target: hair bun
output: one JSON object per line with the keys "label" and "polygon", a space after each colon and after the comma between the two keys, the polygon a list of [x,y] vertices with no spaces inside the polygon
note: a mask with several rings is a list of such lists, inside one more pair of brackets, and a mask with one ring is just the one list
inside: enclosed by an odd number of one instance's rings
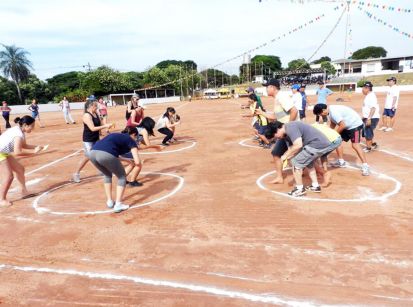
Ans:
{"label": "hair bun", "polygon": [[20,123],[18,122],[22,119],[20,117],[16,117],[14,120],[14,123]]}

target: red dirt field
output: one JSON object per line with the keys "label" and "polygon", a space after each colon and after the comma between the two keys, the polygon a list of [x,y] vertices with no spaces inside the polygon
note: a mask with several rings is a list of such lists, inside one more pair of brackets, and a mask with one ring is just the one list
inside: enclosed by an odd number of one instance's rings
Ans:
{"label": "red dirt field", "polygon": [[[27,135],[28,143],[50,144],[49,151],[21,160],[26,167],[29,189],[40,196],[20,201],[16,190],[8,194],[14,205],[0,210],[0,302],[4,305],[112,306],[117,305],[166,306],[243,306],[266,305],[299,306],[339,305],[366,305],[413,306],[413,182],[410,176],[413,163],[412,127],[409,109],[413,93],[402,93],[394,132],[375,131],[380,150],[367,154],[368,161],[375,174],[364,178],[358,169],[333,169],[334,183],[319,194],[307,194],[308,199],[295,200],[284,196],[291,189],[292,175],[288,170],[285,184],[278,186],[269,183],[271,176],[262,179],[262,189],[257,184],[257,179],[274,169],[269,149],[241,146],[238,142],[247,139],[243,144],[256,146],[251,140],[250,119],[241,118],[240,104],[246,100],[201,101],[173,104],[183,120],[176,132],[180,142],[165,149],[171,153],[150,154],[143,150],[144,168],[140,178],[144,187],[127,188],[125,203],[138,206],[122,213],[84,214],[88,212],[106,210],[102,181],[91,164],[80,174],[84,180],[78,185],[69,181],[82,153],[71,155],[81,148],[82,125],[66,125],[60,113],[41,113],[47,127]],[[109,109],[109,117],[121,128],[124,124],[124,106]],[[149,105],[145,115],[155,117],[161,114],[168,105]],[[361,110],[362,95],[353,95],[353,101],[345,103]],[[358,163],[349,143],[345,145],[347,161]],[[272,109],[272,99],[264,98],[267,109]],[[74,116],[80,123],[81,111],[75,111]],[[153,142],[159,143],[161,139],[158,132]],[[385,96],[378,95],[382,107]],[[329,101],[333,104],[337,95]]]}

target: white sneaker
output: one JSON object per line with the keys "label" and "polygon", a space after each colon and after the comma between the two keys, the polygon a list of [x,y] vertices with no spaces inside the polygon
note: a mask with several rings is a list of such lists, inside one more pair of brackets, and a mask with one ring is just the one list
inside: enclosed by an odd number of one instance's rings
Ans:
{"label": "white sneaker", "polygon": [[387,128],[383,131],[388,132],[394,131],[393,130],[393,128],[389,127],[390,128]]}
{"label": "white sneaker", "polygon": [[384,131],[388,128],[384,126],[378,129],[380,131]]}
{"label": "white sneaker", "polygon": [[108,200],[106,203],[107,207],[111,209],[114,207],[114,201],[112,200]]}
{"label": "white sneaker", "polygon": [[330,165],[334,167],[346,168],[347,167],[347,163],[348,162],[344,161],[337,160]]}
{"label": "white sneaker", "polygon": [[116,203],[113,208],[115,213],[119,213],[125,210],[129,209],[129,205],[128,205],[121,203]]}
{"label": "white sneaker", "polygon": [[78,173],[74,173],[72,178],[75,183],[80,183],[80,174]]}
{"label": "white sneaker", "polygon": [[369,166],[362,166],[362,175],[365,176],[369,176],[370,174]]}

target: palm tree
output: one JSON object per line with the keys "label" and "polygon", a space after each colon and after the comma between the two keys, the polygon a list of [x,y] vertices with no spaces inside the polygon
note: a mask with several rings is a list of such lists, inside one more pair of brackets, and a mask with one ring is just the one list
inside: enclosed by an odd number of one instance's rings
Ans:
{"label": "palm tree", "polygon": [[32,64],[27,58],[26,56],[30,54],[30,53],[21,48],[14,45],[8,46],[2,44],[5,49],[6,50],[0,51],[0,68],[3,72],[4,76],[13,80],[16,86],[19,98],[21,103],[23,102],[20,88],[19,83],[24,80],[30,75],[30,69],[33,69]]}

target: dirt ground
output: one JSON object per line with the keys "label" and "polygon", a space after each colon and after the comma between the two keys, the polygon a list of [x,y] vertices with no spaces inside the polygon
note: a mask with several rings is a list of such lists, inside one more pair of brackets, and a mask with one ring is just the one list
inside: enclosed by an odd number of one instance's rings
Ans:
{"label": "dirt ground", "polygon": [[[289,171],[284,185],[278,186],[269,183],[273,175],[262,178],[259,186],[256,180],[275,169],[269,150],[257,147],[251,140],[250,119],[241,118],[240,104],[246,99],[173,103],[183,120],[176,132],[180,142],[165,149],[170,153],[153,154],[143,151],[144,167],[140,178],[144,187],[127,188],[125,203],[137,206],[120,214],[100,212],[106,210],[102,181],[93,165],[88,165],[81,174],[83,180],[78,185],[69,181],[80,158],[82,125],[65,125],[62,113],[42,113],[46,128],[38,128],[27,137],[29,143],[50,145],[48,152],[20,160],[25,164],[30,191],[40,194],[32,199],[18,200],[18,191],[12,190],[9,196],[15,206],[0,209],[0,303],[4,305],[58,306],[101,306],[124,305],[159,306],[243,306],[266,305],[307,306],[330,305],[370,305],[413,306],[413,183],[410,176],[413,162],[412,124],[409,111],[413,93],[402,93],[394,133],[376,132],[380,150],[367,154],[368,161],[374,173],[369,177],[362,177],[358,169],[333,169],[334,183],[319,194],[307,194],[307,199],[294,200],[284,196],[292,187],[292,177]],[[110,119],[116,122],[118,129],[124,125],[124,106],[109,109]],[[158,117],[168,105],[150,105],[145,112],[147,116]],[[350,144],[345,145],[345,154],[348,161],[359,164]],[[353,95],[352,102],[344,102],[360,111],[362,95]],[[267,108],[272,110],[272,99],[263,98]],[[74,111],[76,121],[81,122],[81,111]],[[157,133],[153,143],[159,143],[162,137]],[[385,95],[379,94],[380,105]],[[329,103],[335,104],[336,94]]]}

